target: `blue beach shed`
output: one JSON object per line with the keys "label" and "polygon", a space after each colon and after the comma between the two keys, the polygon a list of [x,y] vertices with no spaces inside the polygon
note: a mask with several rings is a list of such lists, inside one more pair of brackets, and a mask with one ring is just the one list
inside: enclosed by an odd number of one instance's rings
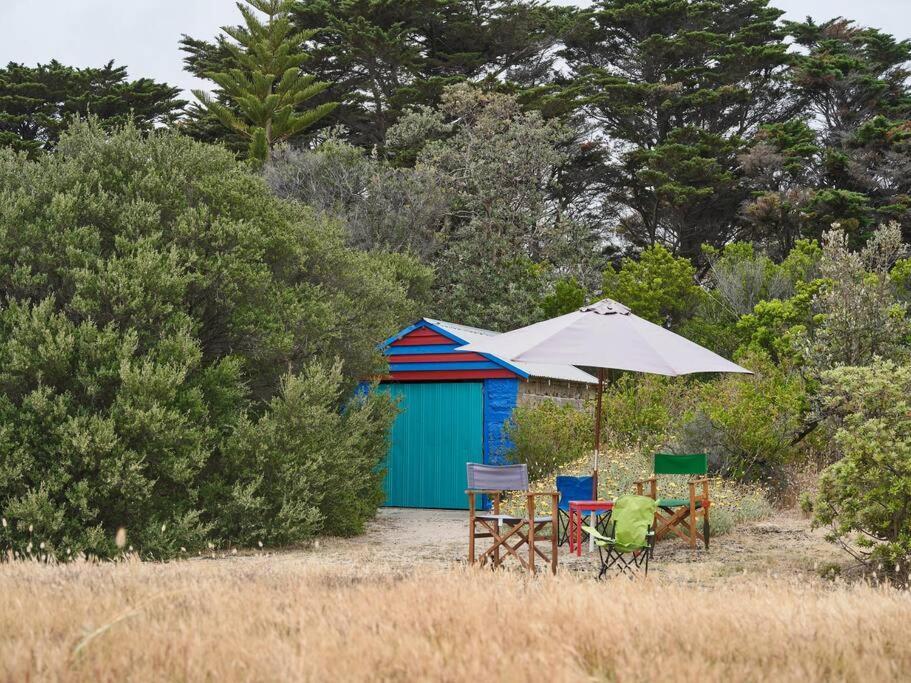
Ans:
{"label": "blue beach shed", "polygon": [[386,506],[463,509],[467,507],[465,463],[469,462],[502,463],[509,446],[503,429],[517,404],[547,399],[580,405],[597,379],[573,366],[508,362],[493,355],[455,351],[458,347],[498,333],[443,321],[424,318],[385,341],[381,347],[389,362],[389,374],[383,378],[379,388],[399,401],[400,412],[392,428],[385,483]]}

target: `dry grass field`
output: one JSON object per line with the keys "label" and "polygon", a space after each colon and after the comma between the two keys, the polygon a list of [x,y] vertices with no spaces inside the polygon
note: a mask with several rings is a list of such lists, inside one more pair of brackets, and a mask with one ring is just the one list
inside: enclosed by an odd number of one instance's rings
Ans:
{"label": "dry grass field", "polygon": [[447,563],[374,564],[362,553],[341,561],[330,553],[316,552],[190,560],[166,564],[143,563],[46,565],[19,562],[0,564],[0,681],[250,681],[415,680],[576,681],[897,681],[911,678],[911,595],[891,590],[753,573],[739,573],[703,586],[659,572],[640,583],[619,579],[597,584],[588,571],[529,579],[518,573],[477,571]]}

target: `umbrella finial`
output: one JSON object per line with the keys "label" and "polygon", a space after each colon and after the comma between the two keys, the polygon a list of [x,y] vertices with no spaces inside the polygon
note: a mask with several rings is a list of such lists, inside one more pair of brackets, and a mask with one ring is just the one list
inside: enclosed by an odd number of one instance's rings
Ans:
{"label": "umbrella finial", "polygon": [[585,307],[579,309],[580,312],[592,312],[601,315],[610,315],[614,314],[629,315],[630,309],[617,301],[607,298]]}

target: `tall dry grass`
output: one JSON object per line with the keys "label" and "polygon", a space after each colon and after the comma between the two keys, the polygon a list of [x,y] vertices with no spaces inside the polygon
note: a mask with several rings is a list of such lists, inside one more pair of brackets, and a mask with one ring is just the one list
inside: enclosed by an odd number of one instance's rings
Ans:
{"label": "tall dry grass", "polygon": [[597,583],[588,576],[527,579],[520,574],[417,567],[406,573],[364,565],[333,566],[309,559],[281,556],[154,564],[139,563],[51,566],[23,562],[0,564],[0,676],[3,680],[196,681],[368,680],[625,681],[898,681],[911,676],[911,598],[908,594],[868,587],[836,587],[744,579],[719,590],[625,580]]}

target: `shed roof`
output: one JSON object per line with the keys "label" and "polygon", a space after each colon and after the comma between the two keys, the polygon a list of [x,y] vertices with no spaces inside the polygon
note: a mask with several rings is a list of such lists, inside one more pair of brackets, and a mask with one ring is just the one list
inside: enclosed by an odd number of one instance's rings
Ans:
{"label": "shed roof", "polygon": [[[487,356],[494,356],[502,363],[517,368],[531,377],[584,383],[589,384],[597,384],[597,379],[593,376],[572,365],[535,363],[508,361],[492,353]],[[487,337],[496,336],[500,334],[494,331],[423,317],[423,321],[444,331],[466,344],[473,343]]]}

